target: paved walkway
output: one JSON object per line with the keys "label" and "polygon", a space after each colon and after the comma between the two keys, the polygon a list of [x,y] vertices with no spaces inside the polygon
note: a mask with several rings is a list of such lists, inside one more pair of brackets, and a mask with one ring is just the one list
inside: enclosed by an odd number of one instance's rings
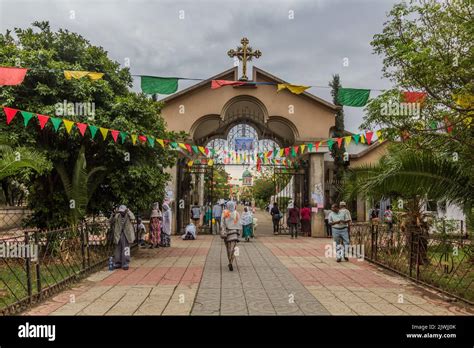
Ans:
{"label": "paved walkway", "polygon": [[402,277],[378,268],[366,261],[351,260],[347,262],[336,263],[335,259],[324,257],[325,246],[332,242],[328,239],[300,238],[293,240],[288,236],[272,236],[270,222],[266,214],[258,213],[259,223],[257,238],[248,243],[242,242],[238,244],[237,265],[232,273],[228,270],[225,249],[219,236],[202,235],[195,241],[183,241],[178,237],[172,237],[172,248],[148,249],[139,250],[134,256],[129,270],[100,271],[62,293],[30,310],[26,315],[349,315],[432,315],[473,314],[472,309],[444,301],[439,295],[418,286]]}

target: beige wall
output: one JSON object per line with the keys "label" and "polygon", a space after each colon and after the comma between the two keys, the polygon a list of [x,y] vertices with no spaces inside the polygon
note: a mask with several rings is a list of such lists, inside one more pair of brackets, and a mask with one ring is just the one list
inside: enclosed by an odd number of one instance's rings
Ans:
{"label": "beige wall", "polygon": [[352,158],[350,161],[350,166],[352,167],[356,167],[364,165],[375,165],[379,161],[381,157],[387,153],[388,149],[387,149],[389,142],[384,142],[379,146],[371,151],[366,153],[361,156],[357,158]]}
{"label": "beige wall", "polygon": [[[299,135],[295,141],[310,141],[328,137],[330,128],[334,125],[335,120],[334,111],[322,104],[304,95],[296,95],[286,90],[277,93],[276,86],[261,85],[254,88],[236,88],[228,86],[212,90],[209,83],[204,86],[177,97],[165,103],[161,113],[165,120],[170,131],[185,131],[190,133],[191,127],[198,119],[206,115],[213,114],[220,115],[223,107],[229,100],[237,96],[244,95],[252,96],[260,100],[267,108],[269,117],[274,116],[282,116],[289,119],[297,128]],[[268,78],[257,74],[257,81],[268,81]],[[233,72],[226,77],[220,77],[220,79],[234,79]],[[289,113],[289,105],[293,106],[294,114]],[[180,115],[180,108],[184,107],[184,113]]]}

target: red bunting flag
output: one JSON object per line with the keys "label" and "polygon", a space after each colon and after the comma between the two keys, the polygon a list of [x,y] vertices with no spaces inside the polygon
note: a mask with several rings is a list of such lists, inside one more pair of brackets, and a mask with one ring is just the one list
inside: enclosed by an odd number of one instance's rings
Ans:
{"label": "red bunting flag", "polygon": [[6,121],[8,125],[11,121],[12,121],[16,114],[16,113],[20,110],[11,108],[5,107],[4,108],[4,112],[6,116]]}
{"label": "red bunting flag", "polygon": [[247,82],[237,81],[219,80],[212,80],[211,83],[211,89],[217,89],[224,86],[239,86],[247,84],[245,83]]}
{"label": "red bunting flag", "polygon": [[209,150],[206,146],[204,149],[206,156],[210,155],[209,154]]}
{"label": "red bunting flag", "polygon": [[146,136],[140,135],[139,134],[138,139],[143,143],[147,141],[147,140]]}
{"label": "red bunting flag", "polygon": [[78,128],[81,135],[84,136],[88,125],[84,123],[76,123],[77,128]]}
{"label": "red bunting flag", "polygon": [[2,86],[17,85],[22,83],[26,74],[27,70],[26,68],[4,67],[0,67],[0,85]]}
{"label": "red bunting flag", "polygon": [[261,160],[258,156],[257,161],[257,171],[260,172],[261,170]]}
{"label": "red bunting flag", "polygon": [[185,144],[186,149],[191,153],[192,153],[192,149],[191,145],[187,144]]}
{"label": "red bunting flag", "polygon": [[343,138],[341,137],[337,138],[336,139],[337,143],[339,148],[341,148],[341,146]]}
{"label": "red bunting flag", "polygon": [[272,155],[273,151],[271,150],[267,152],[266,157],[268,158]]}
{"label": "red bunting flag", "polygon": [[453,127],[451,123],[448,118],[449,117],[445,117],[444,122],[445,120],[446,130],[449,133],[451,133],[453,129]]}
{"label": "red bunting flag", "polygon": [[287,147],[284,149],[285,155],[285,156],[289,156],[290,149],[291,148]]}
{"label": "red bunting flag", "polygon": [[371,141],[373,134],[373,132],[372,131],[368,131],[365,133],[365,137],[368,145],[372,144],[371,143]]}
{"label": "red bunting flag", "polygon": [[315,151],[318,152],[318,149],[321,143],[322,142],[316,142],[314,143],[315,149]]}
{"label": "red bunting flag", "polygon": [[404,99],[406,103],[415,103],[420,102],[418,103],[423,103],[426,97],[427,93],[425,92],[416,92],[404,91],[403,93]]}
{"label": "red bunting flag", "polygon": [[114,142],[117,142],[118,135],[121,133],[117,130],[110,130],[110,132],[114,140]]}
{"label": "red bunting flag", "polygon": [[37,114],[38,119],[40,124],[40,128],[43,129],[44,129],[44,128],[50,117],[49,116]]}
{"label": "red bunting flag", "polygon": [[298,153],[300,147],[297,145],[293,147],[295,148],[294,149],[295,155]]}

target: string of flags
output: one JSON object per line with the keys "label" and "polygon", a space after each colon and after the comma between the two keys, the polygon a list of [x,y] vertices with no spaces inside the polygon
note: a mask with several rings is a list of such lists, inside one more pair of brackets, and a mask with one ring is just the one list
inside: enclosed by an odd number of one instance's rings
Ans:
{"label": "string of flags", "polygon": [[[189,78],[181,77],[163,77],[143,75],[132,75],[141,77],[141,89],[144,94],[161,94],[166,95],[174,93],[178,90],[178,80],[188,80],[203,81],[204,79]],[[311,87],[324,88],[331,88],[327,86],[299,85],[286,83],[247,81],[211,80],[211,89],[217,89],[226,86],[240,86],[273,85],[277,87],[277,93],[285,89],[295,94],[301,94]],[[337,102],[339,105],[355,107],[363,107],[368,103],[371,91],[385,91],[376,89],[339,88],[337,96]],[[22,84],[29,68],[7,67],[0,67],[0,86],[10,86]],[[64,77],[68,80],[77,79],[88,78],[92,81],[98,80],[103,78],[104,72],[63,70]],[[404,102],[409,103],[422,103],[426,100],[427,93],[422,91],[402,91]],[[452,94],[453,99],[459,107],[471,109],[474,104],[474,95],[468,94]]]}

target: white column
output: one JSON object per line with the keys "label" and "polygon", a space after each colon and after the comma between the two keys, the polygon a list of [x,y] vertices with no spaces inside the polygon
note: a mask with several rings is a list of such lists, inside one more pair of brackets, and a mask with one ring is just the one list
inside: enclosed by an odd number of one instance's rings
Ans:
{"label": "white column", "polygon": [[[312,206],[316,208],[316,203],[312,198],[312,194],[316,192],[314,191],[319,189],[323,199],[323,205],[324,203],[324,153],[310,153],[309,158],[310,167],[309,172],[309,180],[310,188],[309,193],[310,197],[309,198]],[[311,233],[312,237],[325,237],[325,232],[324,215],[323,208],[319,208],[317,213],[312,212],[311,217]]]}

